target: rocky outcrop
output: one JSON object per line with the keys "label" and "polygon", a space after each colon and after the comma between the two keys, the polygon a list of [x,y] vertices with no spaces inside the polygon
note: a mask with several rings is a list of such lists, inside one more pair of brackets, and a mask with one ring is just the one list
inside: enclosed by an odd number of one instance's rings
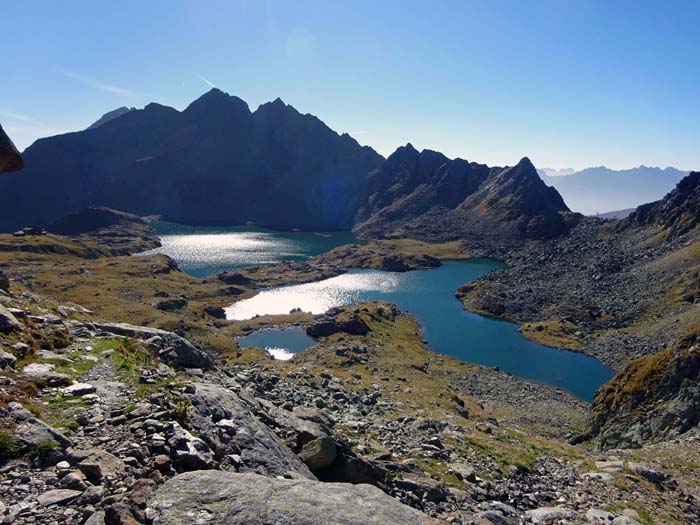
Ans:
{"label": "rocky outcrop", "polygon": [[440,153],[427,150],[419,152],[410,144],[400,148],[368,176],[368,199],[358,213],[354,231],[363,237],[409,237],[436,240],[449,240],[461,238],[549,238],[566,232],[578,216],[571,214],[556,190],[545,185],[528,159],[524,158],[516,166],[504,168],[492,167],[459,159],[450,160]]}
{"label": "rocky outcrop", "polygon": [[38,140],[24,152],[28,168],[21,176],[5,176],[0,183],[0,191],[6,198],[7,207],[0,218],[0,231],[12,231],[25,224],[47,224],[63,216],[93,205],[103,205],[141,215],[157,215],[186,222],[240,224],[250,221],[266,226],[323,230],[349,229],[363,197],[366,174],[382,161],[382,157],[369,147],[362,147],[349,135],[338,135],[314,116],[302,114],[278,99],[251,112],[243,100],[214,89],[192,103],[183,111],[153,103],[140,110],[131,111],[92,129]]}
{"label": "rocky outcrop", "polygon": [[241,398],[224,386],[208,383],[196,383],[193,388],[194,392],[188,395],[192,407],[191,424],[198,429],[198,435],[208,443],[216,457],[225,464],[232,464],[241,470],[276,476],[315,479],[306,466],[263,424],[254,417],[250,409],[244,406]]}
{"label": "rocky outcrop", "polygon": [[686,432],[700,423],[700,328],[685,336],[673,347],[656,354],[631,361],[624,370],[599,390],[594,402],[588,437],[596,437],[602,448],[639,447],[646,443],[670,439]]}
{"label": "rocky outcrop", "polygon": [[370,330],[367,324],[358,313],[339,308],[334,308],[323,314],[316,316],[312,322],[306,327],[306,333],[312,337],[326,337],[335,333],[342,332],[352,335],[366,335]]}
{"label": "rocky outcrop", "polygon": [[174,333],[159,329],[132,325],[125,323],[103,323],[95,325],[105,332],[146,341],[149,345],[157,349],[162,360],[168,363],[184,368],[196,368],[209,369],[213,364],[211,357],[205,352],[197,348],[184,338]]}
{"label": "rocky outcrop", "polygon": [[317,482],[309,480],[292,480],[274,479],[258,475],[216,471],[197,471],[183,474],[168,481],[158,489],[152,504],[155,511],[156,522],[161,525],[188,525],[200,520],[212,523],[225,523],[229,525],[262,525],[272,523],[303,525],[319,525],[333,523],[348,525],[425,525],[442,523],[398,502],[373,486]]}
{"label": "rocky outcrop", "polygon": [[667,231],[667,238],[674,239],[700,226],[700,172],[692,172],[679,182],[675,189],[662,199],[658,201],[640,206],[620,225],[620,229],[632,227],[659,227]]}
{"label": "rocky outcrop", "polygon": [[0,173],[9,172],[20,170],[25,166],[21,155],[11,140],[0,126]]}

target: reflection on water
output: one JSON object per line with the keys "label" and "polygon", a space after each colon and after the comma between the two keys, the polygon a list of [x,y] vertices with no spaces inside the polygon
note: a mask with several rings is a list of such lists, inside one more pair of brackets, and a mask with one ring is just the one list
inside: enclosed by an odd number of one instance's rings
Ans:
{"label": "reflection on water", "polygon": [[524,338],[514,324],[466,312],[454,297],[457,287],[484,274],[497,266],[494,261],[446,261],[440,268],[399,274],[370,270],[352,270],[346,274],[318,282],[276,288],[263,291],[252,298],[235,303],[226,309],[227,318],[240,320],[251,318],[259,314],[285,314],[296,308],[316,314],[325,312],[331,307],[375,300],[383,300],[395,303],[402,310],[411,312],[421,325],[430,349],[466,361],[499,368],[518,376],[561,387],[581,398],[591,401],[598,387],[612,376],[612,371],[596,360],[583,354],[549,348]]}
{"label": "reflection on water", "polygon": [[284,329],[277,328],[260,330],[236,339],[240,348],[258,348],[266,350],[273,358],[281,360],[288,360],[293,359],[294,355],[314,345],[315,341],[308,336],[300,327],[292,327]]}
{"label": "reflection on water", "polygon": [[389,294],[396,290],[405,274],[391,274],[386,272],[364,271],[353,271],[342,275],[321,281],[311,283],[275,288],[264,291],[249,299],[235,303],[226,309],[227,319],[238,320],[250,319],[260,314],[288,314],[293,308],[299,308],[303,311],[318,314],[322,313],[333,307],[351,304],[362,301],[363,292],[375,292]]}
{"label": "reflection on water", "polygon": [[329,250],[337,246],[358,242],[354,236],[347,232],[320,233],[298,232],[279,232],[261,228],[243,227],[218,228],[186,226],[157,220],[153,225],[156,234],[160,237],[162,246],[138,255],[166,254],[176,260],[182,270],[192,275],[201,277],[219,272],[253,265],[302,260]]}

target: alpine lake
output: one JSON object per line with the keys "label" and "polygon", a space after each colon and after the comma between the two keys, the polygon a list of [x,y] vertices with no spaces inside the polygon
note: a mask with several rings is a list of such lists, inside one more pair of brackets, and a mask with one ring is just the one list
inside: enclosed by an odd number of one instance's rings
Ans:
{"label": "alpine lake", "polygon": [[[599,361],[585,354],[543,346],[525,338],[514,323],[466,312],[453,295],[459,286],[502,266],[500,262],[485,259],[445,260],[439,268],[399,273],[354,268],[339,276],[311,283],[283,286],[263,290],[252,298],[233,303],[226,310],[227,319],[242,320],[265,314],[286,314],[296,308],[318,315],[333,307],[377,300],[393,302],[403,311],[410,312],[422,326],[423,337],[432,351],[452,356],[460,360],[500,369],[519,377],[559,387],[586,401],[591,401],[600,385],[612,378],[613,372]],[[173,258],[184,272],[200,277],[246,266],[304,259],[342,245],[359,241],[349,232],[331,233],[283,232],[251,227],[195,227],[157,221],[154,226],[163,246],[146,253],[163,253]],[[264,348],[277,359],[287,359],[315,344],[299,327],[282,329],[265,329],[240,337],[238,341],[240,348]]]}

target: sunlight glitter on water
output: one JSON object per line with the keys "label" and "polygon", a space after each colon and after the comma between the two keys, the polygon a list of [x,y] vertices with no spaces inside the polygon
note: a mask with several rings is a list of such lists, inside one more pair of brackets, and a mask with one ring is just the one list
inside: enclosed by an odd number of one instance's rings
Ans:
{"label": "sunlight glitter on water", "polygon": [[185,235],[161,235],[161,247],[145,252],[139,255],[167,254],[185,265],[195,265],[205,263],[212,266],[219,264],[227,264],[234,266],[271,263],[290,258],[297,258],[305,255],[295,250],[296,246],[294,242],[273,237],[269,234],[253,232],[238,232],[232,233]]}
{"label": "sunlight glitter on water", "polygon": [[252,298],[235,303],[226,309],[227,320],[243,320],[250,319],[260,314],[276,315],[287,314],[293,309],[298,308],[305,312],[316,314],[323,313],[333,307],[352,304],[358,301],[361,292],[378,291],[390,293],[398,287],[401,277],[387,274],[382,272],[372,273],[349,273],[318,282],[282,287],[263,291]]}
{"label": "sunlight glitter on water", "polygon": [[292,359],[295,354],[291,352],[284,348],[265,347],[265,349],[274,359],[279,360],[287,361]]}

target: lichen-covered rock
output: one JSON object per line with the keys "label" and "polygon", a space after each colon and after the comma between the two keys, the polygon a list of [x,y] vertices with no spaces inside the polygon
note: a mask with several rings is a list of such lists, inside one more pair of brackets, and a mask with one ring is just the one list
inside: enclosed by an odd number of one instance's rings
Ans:
{"label": "lichen-covered rock", "polygon": [[372,486],[320,482],[309,480],[290,480],[274,479],[254,474],[245,474],[220,471],[201,471],[182,474],[169,480],[158,489],[152,505],[156,514],[155,522],[159,525],[189,525],[196,522],[217,523],[232,525],[261,525],[275,523],[290,525],[324,525],[330,523],[348,525],[436,525],[440,522],[404,505]]}

